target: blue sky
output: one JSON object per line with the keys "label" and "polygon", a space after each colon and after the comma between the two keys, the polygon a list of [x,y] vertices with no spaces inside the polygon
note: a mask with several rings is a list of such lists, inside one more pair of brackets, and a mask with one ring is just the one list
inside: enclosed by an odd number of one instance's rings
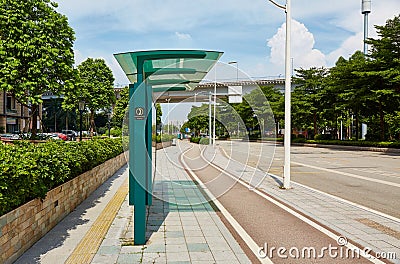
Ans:
{"label": "blue sky", "polygon": [[[254,0],[250,2],[242,0],[222,0],[218,1],[204,0],[197,1],[181,0],[112,0],[58,0],[59,6],[58,11],[66,15],[76,33],[75,50],[77,65],[88,57],[103,57],[112,69],[119,85],[129,83],[111,54],[119,52],[152,49],[203,49],[225,51],[221,61],[238,61],[240,69],[253,77],[276,76],[284,73],[283,57],[284,51],[284,32],[277,33],[285,21],[285,14],[266,0]],[[292,54],[294,67],[332,66],[339,56],[347,57],[357,49],[362,49],[363,18],[360,11],[361,1],[336,0],[326,1],[305,0],[292,2],[293,29],[292,34]],[[373,24],[384,24],[386,20],[400,13],[400,6],[397,0],[372,0],[372,12],[370,16],[370,35],[374,35]]]}
{"label": "blue sky", "polygon": [[[66,15],[76,34],[74,49],[77,65],[89,57],[103,57],[113,72],[118,85],[128,85],[128,80],[113,57],[113,53],[152,49],[202,49],[224,51],[221,62],[238,61],[239,69],[252,77],[284,76],[284,31],[285,13],[266,0],[247,1],[243,0],[201,0],[195,1],[185,0],[56,0],[59,4],[58,11]],[[332,0],[326,1],[304,0],[298,1],[292,0],[292,51],[294,68],[320,66],[332,67],[339,56],[347,57],[355,51],[363,49],[363,17],[361,13],[361,0]],[[373,24],[383,25],[387,19],[392,18],[400,13],[400,5],[397,0],[372,0],[372,12],[370,16],[370,36],[376,36]],[[285,5],[284,0],[276,1]]]}

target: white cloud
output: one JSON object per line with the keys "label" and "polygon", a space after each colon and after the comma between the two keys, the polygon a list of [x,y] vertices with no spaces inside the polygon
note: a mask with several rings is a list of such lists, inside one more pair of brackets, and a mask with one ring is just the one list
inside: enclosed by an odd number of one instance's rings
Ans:
{"label": "white cloud", "polygon": [[79,65],[82,62],[87,58],[79,51],[80,50],[74,49],[74,54],[75,66]]}
{"label": "white cloud", "polygon": [[[222,0],[218,1],[204,0],[195,1],[179,0],[150,1],[144,0],[84,0],[55,0],[60,3],[58,10],[67,15],[76,32],[75,58],[77,65],[88,57],[105,57],[113,70],[117,82],[126,84],[127,80],[119,66],[110,54],[120,51],[146,49],[183,48],[215,49],[225,51],[224,59],[226,55],[232,60],[238,61],[241,69],[248,72],[253,76],[265,76],[278,75],[284,73],[284,46],[285,34],[284,25],[276,31],[285,19],[284,13],[266,0],[253,0],[250,5],[247,1],[231,0]],[[363,19],[361,13],[361,1],[336,0],[328,1],[304,0],[300,1],[292,1],[292,12],[294,20],[292,26],[292,56],[294,60],[294,67],[332,66],[339,56],[347,56],[362,48],[362,33]],[[376,37],[373,27],[374,24],[383,25],[386,20],[399,13],[398,0],[372,0],[372,12],[370,16],[370,36]],[[270,50],[265,46],[265,38],[270,38],[269,42]],[[210,37],[218,34],[219,38]],[[281,4],[285,0],[279,0]],[[304,25],[296,21],[301,21]]]}
{"label": "white cloud", "polygon": [[[315,41],[312,33],[308,31],[304,24],[297,22],[299,21],[292,20],[291,27],[292,25],[291,44],[291,56],[294,60],[295,66],[297,68],[301,67],[304,68],[308,68],[314,66],[320,67],[326,65],[325,55],[319,50],[314,48]],[[268,45],[271,49],[270,60],[272,63],[279,66],[284,65],[285,57],[285,41],[286,37],[285,35],[286,23],[284,23],[278,30],[276,34],[268,41]]]}
{"label": "white cloud", "polygon": [[180,40],[191,40],[192,38],[190,34],[183,33],[177,32],[175,32],[175,36]]}
{"label": "white cloud", "polygon": [[333,51],[326,56],[327,62],[328,67],[334,66],[335,63],[340,56],[342,56],[346,58],[353,54],[356,50],[363,50],[363,33],[361,32],[351,36],[344,41],[339,48]]}

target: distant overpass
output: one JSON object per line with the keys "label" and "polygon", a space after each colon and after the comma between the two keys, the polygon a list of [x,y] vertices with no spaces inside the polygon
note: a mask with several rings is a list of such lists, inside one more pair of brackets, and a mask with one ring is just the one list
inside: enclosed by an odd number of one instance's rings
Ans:
{"label": "distant overpass", "polygon": [[[192,91],[180,91],[158,92],[153,92],[153,98],[157,100],[160,103],[164,103],[170,99],[169,103],[174,103],[181,102],[188,98],[192,98],[190,100],[198,102],[204,102],[208,101],[207,95],[214,92],[215,82],[206,82],[200,84]],[[223,98],[228,96],[228,87],[234,87],[241,86],[243,95],[250,93],[253,90],[260,86],[272,85],[277,88],[283,93],[285,84],[285,79],[270,79],[266,80],[245,80],[222,82],[216,82],[216,92],[219,98]],[[124,88],[115,88],[116,94],[117,94]],[[292,83],[292,91],[296,85],[293,84]]]}
{"label": "distant overpass", "polygon": [[[196,99],[197,102],[203,102],[208,101],[207,95],[214,92],[215,82],[206,82],[200,84],[192,91],[180,91],[158,92],[153,92],[153,97],[160,103],[165,103],[169,98],[171,103],[181,102],[187,98],[191,98]],[[241,86],[243,95],[250,93],[253,90],[260,86],[272,85],[282,92],[284,91],[285,79],[278,78],[278,79],[250,80],[245,80],[222,82],[217,82],[216,86],[216,90],[218,97],[222,98],[227,96],[229,87]],[[53,98],[61,98],[64,96],[58,96],[54,95],[50,92],[47,92],[42,95],[42,100],[49,100]],[[120,93],[125,88],[121,87],[115,87],[114,89],[117,99],[120,98]],[[295,86],[292,82],[292,91]]]}

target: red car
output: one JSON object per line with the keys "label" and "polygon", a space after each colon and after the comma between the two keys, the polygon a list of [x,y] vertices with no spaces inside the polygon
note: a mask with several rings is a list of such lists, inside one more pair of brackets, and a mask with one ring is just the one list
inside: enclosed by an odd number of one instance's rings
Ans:
{"label": "red car", "polygon": [[62,133],[56,133],[58,137],[64,141],[66,141],[68,139],[67,135],[66,135]]}

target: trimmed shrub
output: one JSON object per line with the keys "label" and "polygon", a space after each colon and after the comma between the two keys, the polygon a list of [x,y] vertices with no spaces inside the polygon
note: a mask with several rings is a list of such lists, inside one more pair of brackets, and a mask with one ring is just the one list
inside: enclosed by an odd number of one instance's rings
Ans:
{"label": "trimmed shrub", "polygon": [[190,142],[195,143],[199,143],[201,138],[199,137],[191,137],[190,140]]}
{"label": "trimmed shrub", "polygon": [[302,139],[301,137],[299,138],[292,139],[292,143],[306,143],[306,139],[303,137]]}
{"label": "trimmed shrub", "polygon": [[122,152],[122,143],[121,139],[110,139],[97,139],[79,142],[69,142],[51,141],[38,145],[23,141],[17,142],[13,145],[0,145],[0,169],[2,172],[0,175],[0,216],[21,205],[26,202],[35,198],[44,198],[47,192],[51,189],[99,165],[107,160],[117,156]]}
{"label": "trimmed shrub", "polygon": [[209,142],[209,138],[201,138],[199,142],[199,144],[206,145],[208,145],[210,141]]}
{"label": "trimmed shrub", "polygon": [[332,135],[330,134],[318,134],[314,136],[314,140],[330,140],[332,139]]}
{"label": "trimmed shrub", "polygon": [[316,144],[335,145],[354,146],[371,147],[392,148],[400,148],[400,141],[390,142],[383,142],[365,141],[359,140],[361,141],[343,140],[344,141],[338,140],[307,140],[306,143]]}

